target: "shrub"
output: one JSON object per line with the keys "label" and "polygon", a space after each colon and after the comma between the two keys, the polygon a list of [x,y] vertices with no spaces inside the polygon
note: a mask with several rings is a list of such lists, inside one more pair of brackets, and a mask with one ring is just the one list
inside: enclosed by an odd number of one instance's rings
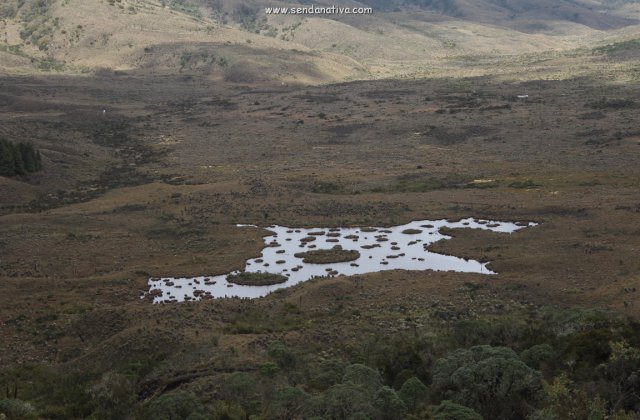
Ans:
{"label": "shrub", "polygon": [[136,395],[132,383],[123,375],[111,372],[104,375],[100,381],[90,389],[90,394],[94,402],[99,408],[93,413],[102,419],[112,419],[116,420],[126,418],[136,400]]}
{"label": "shrub", "polygon": [[14,144],[4,139],[0,138],[0,176],[6,176],[23,175],[40,170],[42,166],[40,152],[34,148],[32,144],[22,143]]}
{"label": "shrub", "polygon": [[380,418],[384,420],[392,420],[400,418],[404,418],[407,413],[407,406],[393,389],[385,386],[379,389],[376,393],[374,399],[374,406],[379,412]]}
{"label": "shrub", "polygon": [[267,419],[278,419],[287,420],[295,418],[299,418],[304,410],[306,404],[310,397],[307,393],[295,387],[287,386],[277,392],[266,416]]}
{"label": "shrub", "polygon": [[426,401],[427,397],[428,389],[418,378],[414,377],[404,382],[398,393],[400,398],[405,404],[410,411],[414,411],[417,406],[422,402]]}
{"label": "shrub", "polygon": [[574,389],[570,380],[564,374],[554,379],[551,384],[545,387],[545,391],[546,403],[544,408],[533,414],[531,418],[535,420],[554,419],[580,420],[585,419],[589,420],[602,419],[606,418],[605,402],[598,396],[589,396],[584,390]]}
{"label": "shrub", "polygon": [[343,379],[343,383],[350,383],[362,387],[371,393],[373,393],[382,386],[380,377],[377,371],[367,366],[360,364],[352,364],[347,367]]}
{"label": "shrub", "polygon": [[340,383],[345,373],[345,363],[339,360],[333,359],[324,360],[314,367],[310,373],[310,383],[316,388],[320,390],[324,390],[336,384]]}
{"label": "shrub", "polygon": [[495,419],[519,417],[524,417],[528,413],[530,404],[538,401],[542,388],[541,375],[521,361],[512,349],[505,347],[477,346],[469,349],[463,349],[455,351],[440,359],[434,364],[433,382],[436,388],[448,399],[473,408],[485,417]]}
{"label": "shrub", "polygon": [[[257,413],[260,411],[261,401],[257,383],[255,379],[248,374],[241,372],[231,374],[225,383],[222,394],[224,399],[235,403],[244,408],[244,410],[251,414]],[[274,367],[277,368],[274,364],[270,364]]]}
{"label": "shrub", "polygon": [[434,420],[483,420],[482,416],[470,408],[460,405],[449,400],[441,401],[441,404],[434,409],[433,416]]}
{"label": "shrub", "polygon": [[333,419],[350,419],[359,418],[368,419],[375,418],[377,414],[376,409],[373,407],[370,390],[363,386],[350,382],[348,383],[335,385],[325,392],[320,408],[320,415]]}
{"label": "shrub", "polygon": [[535,345],[523,351],[520,356],[523,361],[532,368],[539,369],[541,365],[545,362],[550,361],[553,357],[553,349],[550,345],[546,344],[538,344],[540,345]]}
{"label": "shrub", "polygon": [[150,403],[146,410],[146,418],[151,418],[157,420],[181,420],[186,419],[193,420],[200,418],[204,415],[204,407],[195,395],[191,393],[182,391],[178,391],[161,395]]}
{"label": "shrub", "polygon": [[275,341],[270,344],[268,348],[268,353],[269,357],[276,361],[279,366],[283,368],[287,367],[291,367],[295,365],[295,355],[286,349],[285,345],[279,341]]}
{"label": "shrub", "polygon": [[0,414],[4,414],[10,419],[27,419],[36,418],[35,408],[28,402],[23,401],[19,399],[10,399],[8,398],[0,400]]}

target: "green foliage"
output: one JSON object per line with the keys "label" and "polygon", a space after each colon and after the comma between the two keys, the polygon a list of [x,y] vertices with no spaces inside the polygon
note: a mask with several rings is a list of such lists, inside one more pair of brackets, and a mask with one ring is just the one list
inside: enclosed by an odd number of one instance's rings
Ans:
{"label": "green foliage", "polygon": [[448,400],[444,400],[434,409],[433,416],[434,420],[483,420],[482,416],[480,415],[472,409]]}
{"label": "green foliage", "polygon": [[57,18],[52,18],[50,11],[54,0],[35,0],[27,2],[21,1],[18,2],[19,8],[19,14],[23,24],[23,28],[20,32],[20,37],[24,40],[32,43],[42,50],[47,50],[52,38],[55,28],[58,24]]}
{"label": "green foliage", "polygon": [[598,328],[574,334],[564,340],[562,347],[564,360],[569,360],[572,366],[572,373],[577,377],[581,379],[591,379],[599,374],[593,368],[598,365],[605,362],[611,354],[611,349],[610,342],[615,339],[615,332],[608,328]]}
{"label": "green foliage", "polygon": [[365,387],[351,382],[342,384],[334,385],[324,393],[319,413],[315,413],[324,416],[321,418],[334,419],[352,419],[356,418],[371,419],[376,417],[377,412],[372,404],[371,391]]}
{"label": "green foliage", "polygon": [[[419,316],[424,327],[381,335],[371,330],[344,347],[332,342],[331,352],[316,353],[313,347],[287,336],[287,341],[270,341],[263,352],[253,354],[248,371],[229,374],[217,372],[211,377],[214,399],[203,406],[200,395],[182,391],[171,391],[147,403],[138,402],[134,390],[151,378],[168,379],[175,375],[157,368],[162,358],[147,352],[135,357],[119,355],[117,363],[94,375],[69,375],[43,367],[27,367],[0,372],[0,389],[8,389],[11,398],[15,384],[20,402],[1,402],[19,407],[26,401],[39,418],[65,419],[70,418],[125,419],[135,413],[141,418],[281,419],[297,418],[330,419],[480,419],[528,418],[532,420],[597,419],[631,420],[640,400],[640,323],[626,319],[618,319],[600,311],[543,309],[529,309],[498,315],[479,315],[476,319],[458,311],[455,318],[429,309]],[[249,307],[228,316],[228,324],[236,326],[242,324],[262,333],[275,330],[290,317],[302,323],[307,312],[284,302],[267,312]],[[186,361],[197,359],[187,348],[184,358],[172,360],[174,365],[187,372]],[[31,318],[22,315],[7,321],[7,325],[27,327]],[[188,389],[211,396],[210,390],[197,380]],[[57,320],[55,314],[47,313],[34,319],[39,324]],[[400,308],[402,321],[418,315]],[[552,384],[544,386],[539,369]]]}
{"label": "green foliage", "polygon": [[279,366],[277,364],[270,362],[269,362],[260,366],[260,371],[261,375],[269,377],[272,377],[276,375],[280,370]]}
{"label": "green foliage", "polygon": [[37,411],[39,417],[51,419],[83,418],[90,415],[93,409],[93,403],[90,395],[87,391],[93,378],[88,374],[79,375],[71,374],[64,374],[42,365],[26,365],[14,369],[2,372],[0,376],[0,389],[15,390],[18,398],[29,402]]}
{"label": "green foliage", "polygon": [[295,387],[288,386],[279,390],[274,397],[273,401],[268,410],[266,417],[267,419],[280,420],[287,420],[295,418],[299,418],[302,414],[310,397],[307,393]]}
{"label": "green foliage", "polygon": [[334,359],[322,360],[318,365],[312,366],[312,370],[309,375],[310,377],[309,382],[311,386],[321,391],[325,390],[334,385],[340,383],[345,374],[346,364],[340,360]]}
{"label": "green foliage", "polygon": [[433,379],[434,386],[448,399],[473,408],[484,416],[494,419],[519,417],[527,414],[530,401],[535,403],[542,388],[541,375],[521,361],[512,349],[504,347],[476,346],[469,349],[463,349],[455,351],[440,359],[434,364]]}
{"label": "green foliage", "polygon": [[492,324],[486,320],[476,319],[478,320],[463,320],[456,323],[453,330],[453,338],[462,346],[468,346],[486,344],[490,344],[493,340],[493,331]]}
{"label": "green foliage", "polygon": [[235,8],[234,17],[240,24],[242,28],[250,32],[259,33],[264,26],[264,20],[258,20],[258,13],[259,9],[253,6],[242,3]]}
{"label": "green foliage", "polygon": [[583,390],[573,388],[571,382],[564,374],[554,379],[553,383],[545,387],[546,406],[534,414],[531,418],[536,420],[555,419],[580,420],[602,420],[606,415],[605,402],[598,396],[590,396]]}
{"label": "green foliage", "polygon": [[0,4],[0,18],[5,19],[11,19],[15,17],[17,13],[17,6],[8,2],[6,3]]}
{"label": "green foliage", "polygon": [[346,367],[342,383],[331,386],[319,398],[307,400],[306,416],[327,419],[373,419],[388,418],[390,410],[397,409],[406,412],[406,406],[392,388],[384,390],[378,372],[371,368],[361,364],[353,364]]}
{"label": "green foliage", "polygon": [[171,0],[169,3],[169,7],[173,10],[183,13],[191,15],[197,18],[202,18],[202,13],[200,9],[197,5],[192,2],[188,0]]}
{"label": "green foliage", "polygon": [[236,420],[244,420],[248,418],[247,414],[241,406],[237,404],[226,401],[219,400],[214,402],[213,406],[212,415],[213,419]]}
{"label": "green foliage", "polygon": [[10,419],[37,419],[36,411],[32,404],[28,402],[23,401],[19,399],[7,398],[0,400],[0,418],[2,418],[1,414],[5,415]]}
{"label": "green foliage", "polygon": [[24,143],[14,144],[4,139],[0,138],[0,176],[6,176],[23,175],[40,170],[42,166],[40,152],[34,148],[32,144]]}
{"label": "green foliage", "polygon": [[607,361],[600,366],[599,369],[605,378],[608,379],[613,386],[608,388],[610,399],[616,408],[629,409],[633,409],[640,393],[640,349],[630,345],[624,341],[610,343],[611,351],[610,356]]}
{"label": "green foliage", "polygon": [[523,351],[520,356],[523,361],[529,366],[536,369],[540,368],[542,364],[551,360],[554,356],[553,349],[549,344],[538,344],[540,345],[535,345]]}
{"label": "green foliage", "polygon": [[392,388],[384,386],[377,391],[374,398],[374,407],[378,410],[380,419],[385,420],[392,420],[400,418],[404,418],[407,413],[407,406],[394,390]]}
{"label": "green foliage", "polygon": [[[404,333],[395,335],[382,337],[376,336],[365,342],[363,346],[363,353],[360,357],[368,364],[375,367],[380,371],[384,381],[391,383],[396,380],[399,374],[403,371],[407,370],[413,373],[410,376],[416,375],[421,378],[426,378],[428,375],[428,362],[429,354],[432,349],[432,343],[421,337],[417,337],[413,334],[408,334]],[[397,385],[401,386],[404,381]]]}
{"label": "green foliage", "polygon": [[295,365],[295,356],[292,352],[288,351],[284,344],[279,341],[275,341],[270,344],[268,348],[268,353],[269,357],[273,359],[281,368],[287,368],[291,367]]}
{"label": "green foliage", "polygon": [[145,410],[145,417],[157,420],[192,420],[204,418],[204,407],[197,397],[192,393],[181,391],[177,391],[162,395],[151,402]]}
{"label": "green foliage", "polygon": [[360,364],[354,364],[347,366],[345,374],[343,378],[343,383],[350,383],[361,387],[371,393],[374,392],[382,386],[380,377],[377,371],[367,366]]}
{"label": "green foliage", "polygon": [[238,372],[230,375],[226,381],[222,390],[222,395],[225,400],[235,403],[242,407],[250,414],[256,414],[260,412],[261,400],[258,384],[254,378],[250,375],[242,372]]}
{"label": "green foliage", "polygon": [[92,399],[97,406],[97,410],[93,413],[100,419],[110,419],[117,420],[126,418],[137,398],[133,385],[126,376],[108,371],[99,382],[90,388],[90,392]]}
{"label": "green foliage", "polygon": [[398,394],[400,398],[405,404],[407,408],[411,411],[418,407],[420,403],[427,401],[428,393],[428,389],[417,377],[413,377],[404,382],[404,383],[400,389]]}

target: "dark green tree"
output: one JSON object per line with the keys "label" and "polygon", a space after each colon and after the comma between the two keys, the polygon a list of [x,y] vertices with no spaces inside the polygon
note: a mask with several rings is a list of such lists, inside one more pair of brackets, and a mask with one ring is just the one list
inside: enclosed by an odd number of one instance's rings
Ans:
{"label": "dark green tree", "polygon": [[15,169],[15,160],[14,156],[13,145],[4,139],[0,138],[0,175],[5,176],[12,176],[16,174]]}
{"label": "dark green tree", "polygon": [[343,379],[343,383],[351,383],[362,387],[372,394],[382,386],[380,376],[377,371],[367,366],[360,364],[352,364],[347,367]]}
{"label": "dark green tree", "polygon": [[267,419],[280,420],[286,420],[300,417],[304,410],[306,404],[310,397],[307,393],[295,387],[287,386],[277,392],[266,416]]}
{"label": "dark green tree", "polygon": [[222,390],[222,395],[226,401],[230,401],[239,405],[249,414],[258,414],[261,410],[261,397],[257,381],[249,374],[242,372],[237,372],[230,375],[226,381]]}
{"label": "dark green tree", "polygon": [[428,395],[428,389],[417,377],[413,377],[404,382],[404,383],[401,387],[398,394],[409,410],[412,411],[422,402],[426,402]]}
{"label": "dark green tree", "polygon": [[5,139],[0,139],[0,176],[6,176],[23,175],[40,170],[42,166],[40,152],[33,147],[33,145],[26,143],[19,143],[15,145]]}
{"label": "dark green tree", "polygon": [[13,148],[14,164],[14,170],[15,174],[22,175],[26,174],[26,170],[22,154],[19,148],[14,146]]}
{"label": "dark green tree", "polygon": [[379,389],[376,393],[374,399],[374,406],[378,411],[380,416],[379,418],[383,420],[392,420],[405,417],[407,413],[407,406],[393,389],[385,386]]}
{"label": "dark green tree", "polygon": [[378,412],[372,404],[371,392],[363,386],[348,382],[349,383],[335,385],[325,392],[320,409],[320,417],[337,420],[343,420],[355,418],[369,418],[367,419],[377,418]]}
{"label": "dark green tree", "polygon": [[151,402],[147,408],[145,418],[161,420],[192,420],[204,418],[204,408],[202,404],[194,394],[182,391],[177,391],[162,395]]}
{"label": "dark green tree", "polygon": [[130,417],[129,415],[136,400],[135,390],[131,382],[123,375],[111,372],[109,372],[102,377],[100,381],[89,390],[93,403],[98,407],[94,413],[98,418],[106,419],[125,419]]}
{"label": "dark green tree", "polygon": [[332,386],[341,382],[345,372],[345,363],[340,360],[334,359],[327,359],[329,360],[324,360],[319,363],[310,366],[310,382],[313,387],[319,390],[325,390]]}
{"label": "dark green tree", "polygon": [[16,147],[21,158],[23,163],[25,172],[28,173],[35,172],[37,169],[36,155],[35,150],[32,145],[23,143],[19,143]]}
{"label": "dark green tree", "polygon": [[449,354],[435,363],[433,374],[433,385],[446,398],[474,409],[486,418],[498,419],[524,418],[531,410],[532,404],[538,402],[542,395],[542,385],[540,373],[525,364],[512,349],[505,347],[477,346],[468,349],[460,349]]}
{"label": "dark green tree", "polygon": [[552,359],[554,355],[553,353],[553,349],[550,345],[546,344],[539,344],[531,347],[523,351],[520,356],[523,361],[528,365],[533,368],[539,369],[542,364]]}
{"label": "dark green tree", "polygon": [[472,409],[449,400],[445,400],[433,410],[433,418],[436,420],[483,420],[482,416],[480,415]]}

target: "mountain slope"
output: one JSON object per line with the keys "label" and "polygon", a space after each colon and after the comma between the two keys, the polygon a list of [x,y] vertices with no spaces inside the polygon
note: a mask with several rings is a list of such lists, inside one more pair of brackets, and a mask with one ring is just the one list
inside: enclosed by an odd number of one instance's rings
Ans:
{"label": "mountain slope", "polygon": [[0,71],[18,73],[41,71],[84,73],[99,71],[135,72],[142,74],[197,74],[234,83],[256,83],[273,82],[314,84],[341,80],[392,77],[416,74],[445,75],[455,71],[476,75],[458,63],[471,63],[475,60],[552,51],[565,51],[631,39],[638,32],[635,17],[640,15],[640,3],[631,0],[614,2],[571,0],[552,1],[456,0],[408,0],[318,1],[315,5],[372,6],[375,13],[368,15],[265,15],[265,6],[290,6],[304,4],[269,0],[108,0],[35,0],[29,1],[7,0],[0,8]]}
{"label": "mountain slope", "polygon": [[527,32],[537,32],[543,30],[547,27],[547,22],[570,22],[601,30],[614,29],[638,23],[638,14],[634,13],[636,18],[629,17],[629,9],[625,6],[635,6],[637,11],[638,2],[633,0],[621,1],[549,0],[394,0],[389,1],[373,0],[363,0],[361,2],[383,10],[396,10],[404,8],[415,8],[475,22],[504,26]]}

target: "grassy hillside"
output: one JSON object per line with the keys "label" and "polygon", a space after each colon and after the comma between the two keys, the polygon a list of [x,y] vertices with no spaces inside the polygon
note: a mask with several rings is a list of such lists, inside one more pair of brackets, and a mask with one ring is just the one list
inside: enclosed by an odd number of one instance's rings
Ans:
{"label": "grassy hillside", "polygon": [[[337,3],[374,7],[374,15],[344,16],[303,16],[265,15],[264,6],[293,5],[283,2],[220,0],[176,0],[168,1],[140,0],[41,0],[26,2],[12,0],[4,3],[0,11],[0,70],[11,73],[54,72],[60,73],[131,72],[138,74],[196,74],[235,83],[281,82],[311,84],[333,81],[404,76],[444,75],[456,71],[467,75],[486,74],[490,67],[481,72],[474,61],[553,51],[560,52],[604,44],[610,39],[624,42],[635,30],[633,16],[638,15],[636,2],[597,3],[565,2],[557,5],[535,2],[505,2],[424,1]],[[519,68],[510,68],[511,73],[520,73]]]}

